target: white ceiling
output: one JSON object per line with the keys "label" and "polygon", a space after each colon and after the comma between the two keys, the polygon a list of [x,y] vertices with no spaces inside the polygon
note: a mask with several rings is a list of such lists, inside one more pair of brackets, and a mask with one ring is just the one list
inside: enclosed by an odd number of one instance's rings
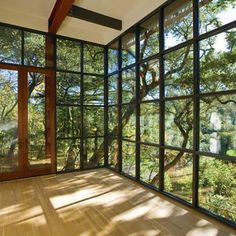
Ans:
{"label": "white ceiling", "polygon": [[[74,18],[70,17],[66,17],[57,34],[102,44],[106,44],[119,35],[124,31],[158,7],[167,0],[75,0],[74,6],[75,5],[115,18],[122,20],[123,26],[123,30],[119,31]],[[0,0],[0,22],[21,26],[47,32],[48,28],[48,19],[52,10],[56,0]]]}

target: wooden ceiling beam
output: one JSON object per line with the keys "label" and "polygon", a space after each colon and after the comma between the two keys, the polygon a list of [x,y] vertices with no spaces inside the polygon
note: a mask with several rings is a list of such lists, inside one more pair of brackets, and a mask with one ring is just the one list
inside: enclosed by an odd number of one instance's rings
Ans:
{"label": "wooden ceiling beam", "polygon": [[73,17],[90,22],[104,26],[114,29],[118,30],[122,30],[122,21],[118,19],[98,13],[93,11],[89,10],[76,6],[72,6],[71,10],[69,11],[68,16]]}
{"label": "wooden ceiling beam", "polygon": [[57,0],[52,11],[48,21],[48,32],[51,33],[56,34],[66,16],[67,16],[75,0]]}

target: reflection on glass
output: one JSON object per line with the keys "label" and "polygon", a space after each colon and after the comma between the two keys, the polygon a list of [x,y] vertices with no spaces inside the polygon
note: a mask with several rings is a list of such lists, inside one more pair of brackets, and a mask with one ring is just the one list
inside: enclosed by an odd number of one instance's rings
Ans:
{"label": "reflection on glass", "polygon": [[59,69],[72,71],[76,71],[76,72],[80,71],[80,62],[81,46],[79,42],[70,40],[62,39],[57,39],[57,68]]}
{"label": "reflection on glass", "polygon": [[135,32],[130,32],[123,36],[122,39],[122,67],[125,67],[134,63],[135,63],[135,49],[136,51],[135,42]]}
{"label": "reflection on glass", "polygon": [[136,79],[135,68],[131,68],[133,69],[126,70],[122,72],[122,103],[135,102],[135,83]]}
{"label": "reflection on glass", "polygon": [[18,76],[17,72],[13,71],[5,70],[0,70],[0,110],[1,112],[0,121],[0,173],[13,172],[17,170],[18,166]]}
{"label": "reflection on glass", "polygon": [[159,104],[157,103],[142,103],[140,106],[140,138],[142,142],[147,142],[159,144]]}
{"label": "reflection on glass", "polygon": [[122,143],[122,172],[123,172],[129,175],[134,177],[135,175],[135,151],[136,153],[135,143],[124,141]]}
{"label": "reflection on glass", "polygon": [[28,80],[28,160],[30,165],[33,166],[33,165],[48,164],[51,162],[51,159],[46,157],[45,150],[45,79],[44,75],[35,73],[29,73]]}
{"label": "reflection on glass", "polygon": [[183,99],[179,100],[176,100],[166,101],[165,112],[165,145],[191,149],[192,148],[193,126],[193,104],[192,99]]}
{"label": "reflection on glass", "polygon": [[164,79],[165,85],[165,96],[168,97],[185,95],[189,95],[193,93],[193,49],[191,45],[188,45],[188,46],[175,51],[170,53],[165,56],[165,81]]}
{"label": "reflection on glass", "polygon": [[79,110],[81,110],[80,106],[65,106],[61,105],[56,107],[57,116],[56,114],[57,122],[57,137],[62,138],[75,137],[79,137],[81,134],[81,114],[80,116],[81,111]]}
{"label": "reflection on glass", "polygon": [[21,30],[13,29],[4,26],[0,26],[0,49],[1,47],[0,54],[0,62],[11,63],[17,64],[21,64],[21,46],[22,42],[21,37]]}
{"label": "reflection on glass", "polygon": [[24,35],[24,64],[27,65],[33,66],[44,67],[45,65],[45,52],[46,48],[45,41],[45,35],[27,32],[25,32]]}
{"label": "reflection on glass", "polygon": [[104,103],[104,79],[103,77],[93,76],[84,76],[84,104],[96,105],[103,105]]}
{"label": "reflection on glass", "polygon": [[118,80],[118,76],[116,75],[112,76],[111,75],[108,79],[108,104],[110,105],[117,104],[118,102],[118,86],[117,84]]}
{"label": "reflection on glass", "polygon": [[149,61],[142,64],[141,63],[140,72],[140,100],[146,101],[149,100],[159,99],[160,92],[159,91],[159,82],[160,84],[159,75],[159,61],[157,60],[152,60],[154,61]]}
{"label": "reflection on glass", "polygon": [[94,138],[84,139],[83,156],[84,168],[90,168],[94,167],[103,166],[104,164],[104,138],[100,138],[96,137]]}
{"label": "reflection on glass", "polygon": [[88,44],[84,44],[84,72],[89,73],[99,74],[103,74],[104,72],[104,48],[102,47],[97,46]]}
{"label": "reflection on glass", "polygon": [[159,186],[159,148],[152,146],[145,145],[141,145],[140,148],[140,176],[141,180],[145,182],[153,185],[157,187]]}
{"label": "reflection on glass", "polygon": [[114,43],[109,46],[108,51],[108,73],[111,73],[118,70],[118,41]]}
{"label": "reflection on glass", "polygon": [[84,127],[83,133],[84,131],[84,136],[100,136],[104,134],[104,108],[100,107],[96,107],[88,106],[86,107],[84,107],[84,117],[83,121]]}
{"label": "reflection on glass", "polygon": [[191,202],[192,200],[192,177],[193,161],[192,154],[188,153],[184,153],[183,151],[165,150],[165,164],[164,171],[165,169],[164,182],[164,190],[173,194],[187,201]]}
{"label": "reflection on glass", "polygon": [[236,114],[236,95],[226,95],[224,96],[219,96],[205,97],[201,99],[200,106],[200,150],[202,151],[214,153],[218,154],[222,154],[236,157],[236,124],[235,120]]}
{"label": "reflection on glass", "polygon": [[70,73],[58,72],[57,75],[57,104],[69,104],[67,105],[74,104],[79,104],[80,102],[81,89],[80,84],[80,76],[77,74]]}
{"label": "reflection on glass", "polygon": [[228,161],[220,160],[210,157],[200,156],[199,181],[199,206],[208,210],[216,214],[226,218],[235,222],[236,220],[236,177],[235,179],[236,173],[236,163]]}
{"label": "reflection on glass", "polygon": [[108,108],[108,119],[109,119],[108,123],[108,127],[109,133],[108,135],[112,137],[116,137],[118,134],[118,107],[114,106],[112,106]]}
{"label": "reflection on glass", "polygon": [[108,140],[109,146],[109,150],[107,151],[109,151],[108,155],[109,159],[109,166],[110,166],[117,169],[118,167],[118,141],[114,139],[110,139]]}
{"label": "reflection on glass", "polygon": [[235,42],[236,36],[236,29],[228,31],[206,39],[201,41],[200,42],[200,91],[203,93],[229,90],[236,89],[235,77],[236,65],[236,46]]}
{"label": "reflection on glass", "polygon": [[140,58],[143,59],[156,54],[159,52],[159,21],[158,23],[159,18],[159,14],[157,14],[153,16],[140,25]]}
{"label": "reflection on glass", "polygon": [[200,23],[200,33],[205,33],[209,31],[220,27],[228,23],[232,22],[236,20],[236,16],[235,11],[236,13],[236,0],[225,1],[217,0],[210,0],[206,1],[204,0],[200,0],[199,3],[200,11],[199,9]]}
{"label": "reflection on glass", "polygon": [[126,139],[135,140],[136,121],[135,114],[135,104],[131,104],[127,105],[123,105],[122,108],[122,128],[123,126],[122,133],[122,137]]}
{"label": "reflection on glass", "polygon": [[177,0],[179,1],[174,1],[174,2],[164,9],[164,22],[165,44],[165,48],[169,48],[186,41],[187,40],[192,38],[193,36],[193,23],[192,0]]}
{"label": "reflection on glass", "polygon": [[81,168],[80,167],[80,141],[77,139],[58,139],[57,142],[57,171],[70,171]]}

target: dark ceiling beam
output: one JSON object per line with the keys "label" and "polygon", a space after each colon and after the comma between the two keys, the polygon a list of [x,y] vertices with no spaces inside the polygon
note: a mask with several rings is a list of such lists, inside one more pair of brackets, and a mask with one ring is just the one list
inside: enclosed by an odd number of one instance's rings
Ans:
{"label": "dark ceiling beam", "polygon": [[75,0],[57,0],[52,11],[48,21],[48,32],[51,33],[56,34],[66,16],[67,16]]}
{"label": "dark ceiling beam", "polygon": [[102,14],[85,9],[77,6],[72,6],[71,10],[69,11],[68,16],[74,17],[76,18],[90,22],[104,26],[118,30],[122,30],[122,21],[118,19],[113,18]]}

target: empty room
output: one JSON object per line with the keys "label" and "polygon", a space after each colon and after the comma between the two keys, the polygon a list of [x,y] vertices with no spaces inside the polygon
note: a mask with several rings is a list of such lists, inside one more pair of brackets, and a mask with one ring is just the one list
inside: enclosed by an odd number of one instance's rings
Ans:
{"label": "empty room", "polygon": [[25,0],[0,0],[0,236],[201,236],[236,236],[236,0]]}

